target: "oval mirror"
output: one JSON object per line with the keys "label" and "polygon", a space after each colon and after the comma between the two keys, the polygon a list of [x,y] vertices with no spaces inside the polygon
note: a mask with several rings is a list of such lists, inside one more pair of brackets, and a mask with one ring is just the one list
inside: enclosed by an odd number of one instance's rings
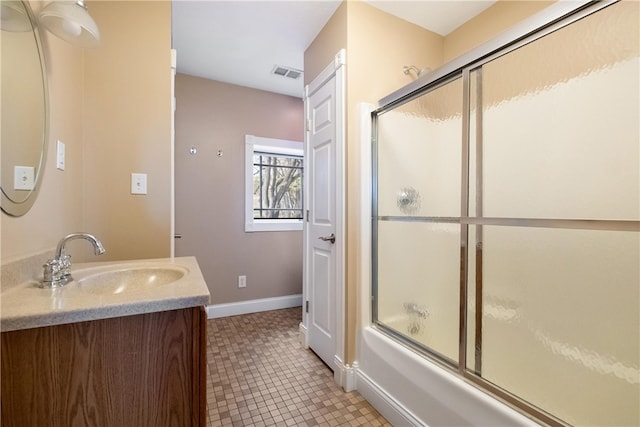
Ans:
{"label": "oval mirror", "polygon": [[0,208],[6,213],[12,216],[20,216],[25,214],[35,201],[44,170],[48,131],[48,107],[46,71],[42,47],[34,15],[27,2],[0,0],[0,53],[1,96],[0,114],[1,125],[0,147],[1,173],[0,181],[1,195]]}

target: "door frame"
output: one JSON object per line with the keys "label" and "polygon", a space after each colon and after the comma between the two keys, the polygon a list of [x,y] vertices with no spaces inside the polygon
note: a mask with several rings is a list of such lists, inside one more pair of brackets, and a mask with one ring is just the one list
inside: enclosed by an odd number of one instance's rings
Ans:
{"label": "door frame", "polygon": [[[336,266],[335,273],[335,327],[336,351],[331,368],[334,372],[334,382],[346,389],[345,382],[350,368],[344,363],[345,339],[345,308],[344,304],[345,288],[345,244],[346,240],[345,225],[345,178],[346,174],[345,157],[346,125],[345,121],[346,101],[345,79],[346,75],[346,49],[341,49],[334,57],[333,61],[306,86],[304,92],[305,130],[304,152],[306,161],[309,150],[309,97],[331,79],[335,77],[335,122],[336,138],[335,181],[336,185],[335,194],[335,226],[336,230],[335,255]],[[308,336],[309,314],[306,308],[310,292],[307,274],[309,270],[308,249],[309,244],[308,231],[308,214],[305,214],[303,225],[303,319],[299,326],[300,340],[304,348],[308,348]],[[305,188],[309,188],[309,176],[305,173],[303,184]],[[308,191],[304,192],[304,207],[309,206]]]}
{"label": "door frame", "polygon": [[171,49],[171,132],[171,138],[170,142],[171,146],[170,153],[170,230],[169,242],[170,254],[171,258],[175,257],[175,241],[176,237],[175,222],[175,149],[175,118],[176,106],[175,83],[177,68],[177,49]]}

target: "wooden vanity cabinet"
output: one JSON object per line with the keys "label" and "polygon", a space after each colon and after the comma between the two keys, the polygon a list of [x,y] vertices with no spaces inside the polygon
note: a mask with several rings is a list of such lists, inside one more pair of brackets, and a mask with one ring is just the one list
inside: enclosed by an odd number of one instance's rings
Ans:
{"label": "wooden vanity cabinet", "polygon": [[43,426],[74,426],[119,427],[206,426],[206,315],[203,307],[189,308],[6,332],[1,334],[1,424],[6,427]]}

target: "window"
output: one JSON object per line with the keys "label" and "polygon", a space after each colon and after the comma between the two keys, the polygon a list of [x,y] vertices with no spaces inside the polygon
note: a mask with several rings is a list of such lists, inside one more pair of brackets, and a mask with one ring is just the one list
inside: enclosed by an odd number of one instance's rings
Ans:
{"label": "window", "polygon": [[245,135],[245,232],[264,231],[302,230],[303,210],[303,146],[301,142],[258,137],[251,135]]}

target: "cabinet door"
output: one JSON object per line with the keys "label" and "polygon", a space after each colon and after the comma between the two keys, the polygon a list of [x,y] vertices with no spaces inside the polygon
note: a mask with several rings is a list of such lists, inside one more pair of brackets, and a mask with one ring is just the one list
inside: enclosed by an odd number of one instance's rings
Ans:
{"label": "cabinet door", "polygon": [[1,379],[2,425],[9,426],[203,426],[205,422],[206,400],[206,317],[202,308],[191,308],[2,333],[1,343],[2,375]]}

